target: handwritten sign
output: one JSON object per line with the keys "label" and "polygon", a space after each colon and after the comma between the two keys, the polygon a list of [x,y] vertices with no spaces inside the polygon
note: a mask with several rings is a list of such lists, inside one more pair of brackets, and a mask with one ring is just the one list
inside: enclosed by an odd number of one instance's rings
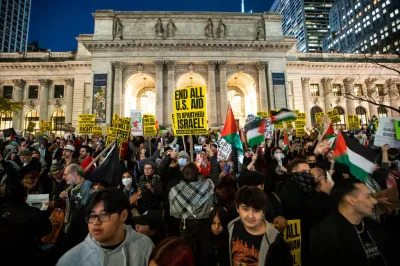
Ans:
{"label": "handwritten sign", "polygon": [[173,92],[174,120],[174,128],[176,136],[192,135],[196,135],[207,134],[208,130],[207,116],[206,109],[206,88],[203,86],[197,86],[195,87],[191,86],[186,88],[180,89]]}
{"label": "handwritten sign", "polygon": [[382,117],[381,117],[377,132],[376,132],[375,136],[374,145],[380,147],[388,143],[390,148],[400,148],[400,140],[397,140],[396,135],[395,122],[399,123],[397,122],[400,120],[395,120],[394,118]]}
{"label": "handwritten sign", "polygon": [[143,126],[142,115],[142,111],[140,110],[131,110],[130,114],[131,126],[131,133],[135,136],[142,136],[143,134]]}

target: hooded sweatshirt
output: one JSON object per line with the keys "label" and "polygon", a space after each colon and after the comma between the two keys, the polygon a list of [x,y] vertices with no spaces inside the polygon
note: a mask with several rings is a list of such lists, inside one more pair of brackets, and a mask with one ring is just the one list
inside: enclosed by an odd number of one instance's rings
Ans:
{"label": "hooded sweatshirt", "polygon": [[93,239],[89,233],[83,242],[82,242],[70,250],[61,257],[56,266],[71,265],[78,266],[83,265],[87,266],[116,265],[126,266],[131,265],[142,266],[147,266],[150,255],[154,246],[153,242],[148,237],[133,230],[131,226],[125,225],[126,236],[124,241],[119,246],[113,250],[103,249],[98,242]]}

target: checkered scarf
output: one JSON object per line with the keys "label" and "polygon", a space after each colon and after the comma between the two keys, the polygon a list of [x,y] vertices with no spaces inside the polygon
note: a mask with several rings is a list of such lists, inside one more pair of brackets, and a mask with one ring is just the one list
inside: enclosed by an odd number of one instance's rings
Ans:
{"label": "checkered scarf", "polygon": [[178,184],[172,188],[169,194],[170,206],[170,211],[173,216],[185,219],[193,214],[195,210],[201,207],[209,198],[213,196],[214,190],[214,186],[213,182],[209,179],[200,179],[195,182],[188,182],[182,181]]}

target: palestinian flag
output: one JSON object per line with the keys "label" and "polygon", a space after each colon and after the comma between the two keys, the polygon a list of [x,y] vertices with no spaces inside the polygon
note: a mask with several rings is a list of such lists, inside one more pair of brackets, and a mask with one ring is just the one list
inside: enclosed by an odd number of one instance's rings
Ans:
{"label": "palestinian flag", "polygon": [[270,115],[271,123],[275,123],[290,120],[295,120],[296,118],[296,113],[288,109],[283,108],[278,111],[274,111],[272,110],[270,111]]}
{"label": "palestinian flag", "polygon": [[221,133],[221,137],[225,139],[227,142],[231,144],[233,148],[235,148],[241,152],[243,153],[243,149],[238,130],[236,126],[235,120],[230,104],[229,106],[228,113],[226,119],[224,126],[224,127]]}
{"label": "palestinian flag", "polygon": [[283,151],[287,151],[289,148],[289,141],[287,133],[284,134],[283,145]]}
{"label": "palestinian flag", "polygon": [[329,125],[324,131],[322,135],[322,139],[329,139],[327,140],[334,138],[336,136],[334,132],[334,130],[331,122]]}
{"label": "palestinian flag", "polygon": [[247,124],[246,123],[245,127],[247,134],[246,134],[248,145],[249,147],[253,147],[257,145],[262,144],[264,141],[264,135],[266,123],[265,119],[258,117],[256,117],[256,118]]}
{"label": "palestinian flag", "polygon": [[337,137],[336,144],[334,150],[334,161],[347,165],[350,169],[351,174],[356,177],[362,181],[366,181],[368,174],[372,174],[376,168],[375,162],[376,156],[372,150],[365,147],[355,140],[349,137],[343,135],[339,132]]}

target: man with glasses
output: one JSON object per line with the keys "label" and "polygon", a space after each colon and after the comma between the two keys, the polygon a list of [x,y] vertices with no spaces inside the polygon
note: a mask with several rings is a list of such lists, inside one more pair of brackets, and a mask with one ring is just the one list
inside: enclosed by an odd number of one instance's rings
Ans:
{"label": "man with glasses", "polygon": [[109,188],[98,191],[93,196],[88,207],[88,214],[85,219],[88,224],[89,233],[83,242],[76,246],[61,257],[57,264],[58,266],[69,265],[77,266],[82,265],[130,265],[147,266],[151,252],[154,246],[150,238],[133,230],[131,226],[124,224],[129,215],[129,200],[125,193],[115,188]]}

